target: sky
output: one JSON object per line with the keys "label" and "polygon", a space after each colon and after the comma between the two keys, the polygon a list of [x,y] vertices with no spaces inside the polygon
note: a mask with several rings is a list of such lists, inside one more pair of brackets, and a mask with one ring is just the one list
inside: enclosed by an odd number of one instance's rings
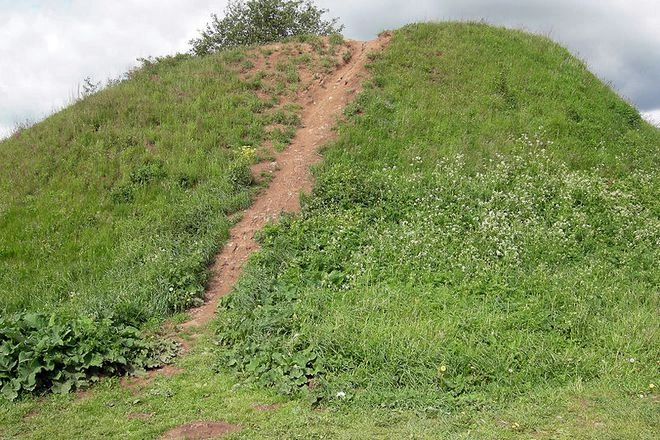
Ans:
{"label": "sky", "polygon": [[[37,121],[69,104],[78,96],[84,78],[89,77],[98,82],[117,77],[135,65],[138,58],[173,54],[188,51],[190,39],[195,37],[210,19],[211,12],[222,15],[227,0],[0,0],[0,138],[6,136],[20,124]],[[339,17],[345,25],[344,36],[364,40],[373,38],[382,30],[395,29],[410,22],[452,20],[482,20],[492,24],[522,29],[547,36],[568,48],[585,62],[592,71],[638,108],[644,117],[660,124],[660,0],[476,0],[379,0],[316,0],[315,4],[330,11],[326,18]]]}

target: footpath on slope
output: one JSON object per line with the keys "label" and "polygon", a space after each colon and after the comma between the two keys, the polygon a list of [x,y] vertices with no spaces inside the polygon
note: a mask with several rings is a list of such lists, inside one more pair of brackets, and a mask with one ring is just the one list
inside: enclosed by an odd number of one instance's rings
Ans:
{"label": "footpath on slope", "polygon": [[[231,228],[229,239],[216,258],[212,268],[212,275],[207,287],[205,302],[202,306],[190,310],[190,319],[181,325],[181,329],[189,329],[194,333],[205,327],[214,317],[220,298],[229,293],[243,271],[243,267],[251,253],[259,248],[253,235],[266,224],[277,219],[282,212],[293,213],[300,211],[299,193],[311,191],[313,183],[310,167],[321,159],[317,149],[334,138],[333,128],[342,115],[344,109],[361,90],[362,82],[366,74],[366,64],[369,53],[381,50],[389,41],[390,33],[383,33],[375,40],[368,42],[348,41],[352,58],[331,73],[315,81],[298,95],[296,101],[301,107],[301,124],[287,149],[275,155],[272,180],[266,189],[260,192],[249,208],[242,213],[241,220]],[[198,420],[175,427],[162,434],[160,440],[183,439],[204,439],[219,438],[241,429],[240,425],[234,425],[221,421]],[[160,374],[170,375],[182,372],[178,367],[167,366],[160,370]],[[265,167],[263,163],[253,166],[252,173],[257,174]]]}
{"label": "footpath on slope", "polygon": [[[212,268],[212,276],[207,286],[205,304],[190,311],[190,320],[182,324],[182,328],[202,327],[213,318],[220,298],[229,292],[239,277],[248,258],[258,247],[253,235],[266,224],[276,219],[283,212],[294,213],[300,211],[299,197],[301,192],[310,192],[313,182],[310,167],[322,159],[317,150],[334,137],[333,128],[342,115],[344,109],[361,90],[362,81],[366,74],[366,64],[369,53],[380,51],[389,41],[390,33],[382,33],[378,39],[367,42],[349,41],[352,56],[350,60],[325,77],[316,81],[298,95],[297,102],[301,107],[301,124],[288,148],[274,157],[277,167],[269,186],[258,195],[251,206],[244,212],[240,221],[231,228],[229,239],[216,258]],[[258,165],[253,168],[253,173],[263,167]]]}

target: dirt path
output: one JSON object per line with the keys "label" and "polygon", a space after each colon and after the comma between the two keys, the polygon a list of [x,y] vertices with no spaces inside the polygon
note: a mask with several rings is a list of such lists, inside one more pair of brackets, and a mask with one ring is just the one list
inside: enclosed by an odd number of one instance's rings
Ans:
{"label": "dirt path", "polygon": [[[298,94],[296,101],[301,107],[301,125],[288,148],[275,156],[274,163],[255,165],[252,171],[256,174],[268,167],[274,172],[270,185],[258,195],[251,206],[244,212],[241,220],[231,228],[229,240],[217,256],[212,268],[212,276],[208,284],[205,304],[190,311],[190,319],[180,326],[184,328],[203,328],[214,316],[220,298],[229,292],[239,277],[248,258],[258,247],[253,235],[267,223],[276,219],[283,212],[296,212],[300,210],[299,197],[301,192],[309,192],[314,184],[309,167],[321,159],[317,149],[332,139],[335,134],[332,129],[340,118],[345,107],[360,91],[363,79],[366,75],[366,63],[370,52],[379,51],[389,42],[390,34],[383,34],[376,40],[368,42],[348,41],[352,56],[350,60],[325,77],[315,81],[305,90]],[[242,427],[221,421],[197,421],[173,428],[162,435],[161,440],[178,438],[205,439],[222,437]]]}
{"label": "dirt path", "polygon": [[181,326],[185,328],[205,325],[213,318],[220,298],[228,293],[242,272],[243,267],[250,254],[258,248],[253,235],[268,222],[274,220],[283,212],[296,212],[300,211],[299,196],[301,192],[310,192],[313,182],[309,167],[321,159],[317,149],[334,137],[333,128],[347,105],[361,89],[362,80],[366,75],[366,65],[368,53],[383,49],[389,40],[389,34],[383,34],[378,39],[368,42],[349,41],[352,57],[347,63],[325,77],[316,81],[298,96],[297,103],[302,106],[301,125],[288,148],[275,156],[276,170],[270,184],[244,213],[242,218],[230,231],[230,238],[216,258],[212,268],[212,277],[208,284],[205,304],[190,311],[191,319]]}

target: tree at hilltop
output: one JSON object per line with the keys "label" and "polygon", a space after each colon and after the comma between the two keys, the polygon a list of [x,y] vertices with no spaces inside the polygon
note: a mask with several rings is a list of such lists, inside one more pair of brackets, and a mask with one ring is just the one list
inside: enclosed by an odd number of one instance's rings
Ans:
{"label": "tree at hilltop", "polygon": [[201,32],[201,36],[190,41],[192,54],[204,55],[235,46],[257,45],[278,41],[291,36],[308,34],[319,35],[328,35],[341,32],[345,26],[339,24],[339,18],[324,20],[323,16],[328,10],[319,8],[310,0],[230,0],[223,18],[219,18],[216,14],[212,14],[212,21],[206,25],[206,29]]}

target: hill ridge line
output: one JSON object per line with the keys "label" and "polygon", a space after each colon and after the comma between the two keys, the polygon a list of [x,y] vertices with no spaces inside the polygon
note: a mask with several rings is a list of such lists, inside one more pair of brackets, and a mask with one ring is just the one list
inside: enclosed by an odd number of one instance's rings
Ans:
{"label": "hill ridge line", "polygon": [[229,230],[230,237],[217,255],[211,269],[212,275],[207,285],[204,305],[190,310],[190,319],[182,324],[182,328],[198,327],[208,324],[214,316],[220,298],[229,293],[241,274],[245,263],[250,255],[259,248],[253,235],[270,221],[274,220],[283,212],[295,213],[300,211],[299,196],[301,192],[310,193],[313,183],[310,166],[320,161],[318,148],[334,138],[335,134],[332,130],[344,109],[361,90],[362,80],[366,75],[366,61],[369,53],[381,50],[389,43],[391,35],[383,32],[377,39],[365,42],[348,40],[352,55],[350,60],[300,93],[295,101],[301,105],[301,125],[287,149],[274,155],[278,168],[268,187],[259,193],[251,205],[243,213],[242,219]]}

